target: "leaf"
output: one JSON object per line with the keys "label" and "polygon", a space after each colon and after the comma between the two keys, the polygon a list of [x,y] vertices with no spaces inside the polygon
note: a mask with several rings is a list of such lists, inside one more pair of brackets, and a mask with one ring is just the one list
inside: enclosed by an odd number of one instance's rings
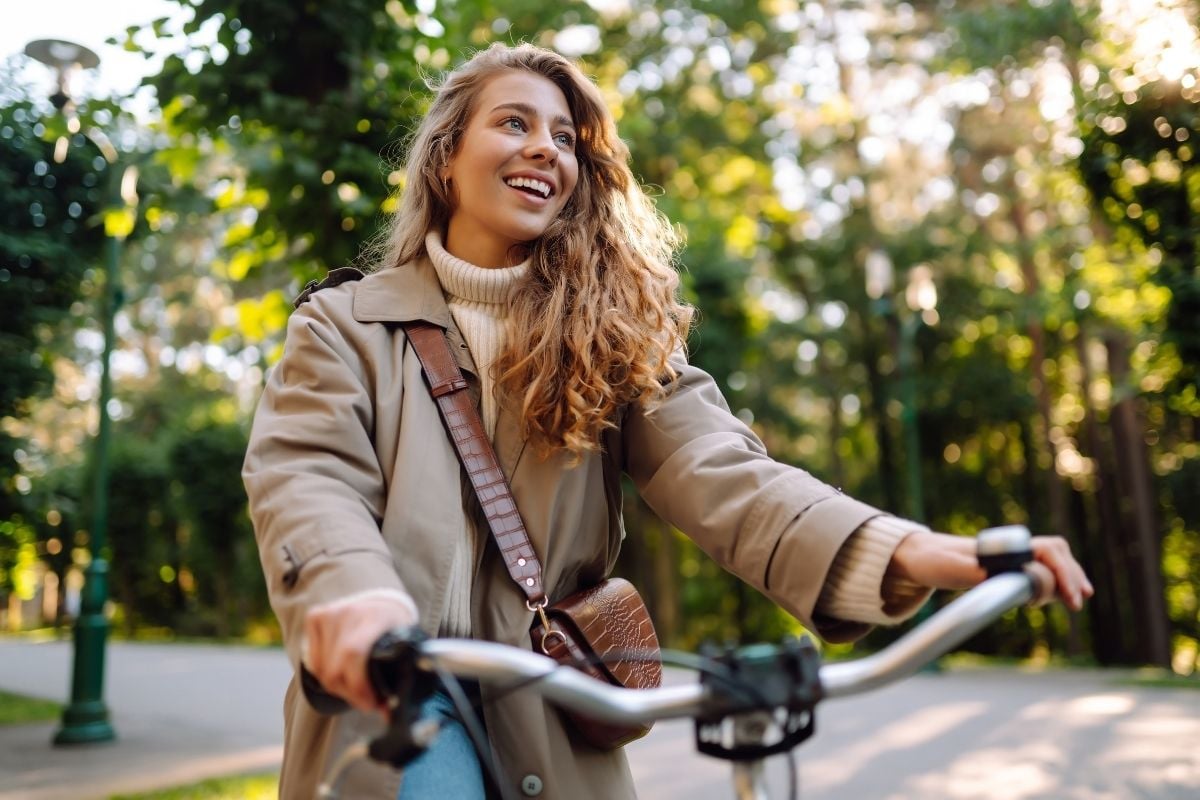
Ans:
{"label": "leaf", "polygon": [[127,207],[106,210],[103,214],[104,229],[106,236],[121,239],[127,238],[133,230],[136,222],[137,216],[134,208]]}

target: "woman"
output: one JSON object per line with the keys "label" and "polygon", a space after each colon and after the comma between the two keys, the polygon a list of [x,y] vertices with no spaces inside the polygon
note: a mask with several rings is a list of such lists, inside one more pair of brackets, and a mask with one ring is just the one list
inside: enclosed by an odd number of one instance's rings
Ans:
{"label": "woman", "polygon": [[[416,623],[431,635],[470,636],[526,647],[532,615],[496,553],[399,323],[422,318],[443,327],[478,399],[481,413],[542,564],[551,602],[608,575],[624,534],[620,516],[621,473],[628,474],[648,504],[720,562],[829,639],[845,640],[913,613],[933,587],[964,588],[981,580],[970,541],[886,515],[768,457],[759,439],[729,412],[712,378],[687,363],[682,351],[692,311],[677,299],[673,230],[642,193],[599,91],[574,65],[556,54],[527,45],[494,45],[447,76],[412,143],[405,186],[380,270],[306,295],[289,323],[284,357],[271,376],[255,419],[244,475],[270,594],[294,666],[302,659],[325,686],[359,710],[339,718],[322,717],[304,703],[293,680],[286,699],[286,747],[280,793],[286,798],[311,796],[327,761],[377,720],[378,702],[365,682],[365,652],[384,629]],[[609,799],[634,795],[622,752],[598,751],[578,741],[557,712],[528,691],[493,697],[481,687],[487,733],[504,774],[527,796]],[[484,797],[478,762],[454,725],[400,777],[376,765],[355,766],[342,787],[346,797]],[[1092,589],[1061,539],[1037,538],[1035,557],[1053,573],[1066,604],[1077,609]]]}

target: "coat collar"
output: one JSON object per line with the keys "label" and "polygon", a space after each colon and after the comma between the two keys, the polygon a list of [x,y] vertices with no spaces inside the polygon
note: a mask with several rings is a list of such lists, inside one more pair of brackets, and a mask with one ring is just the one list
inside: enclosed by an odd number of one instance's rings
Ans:
{"label": "coat collar", "polygon": [[426,256],[411,263],[383,269],[368,275],[360,284],[356,291],[353,306],[353,317],[360,322],[407,322],[417,320],[427,321],[445,329],[453,329],[453,322],[432,263]]}

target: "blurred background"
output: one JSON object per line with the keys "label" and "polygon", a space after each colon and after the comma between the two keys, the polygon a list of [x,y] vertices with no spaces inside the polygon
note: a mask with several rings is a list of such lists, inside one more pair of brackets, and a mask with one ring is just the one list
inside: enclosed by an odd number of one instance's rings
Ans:
{"label": "blurred background", "polygon": [[[125,4],[4,4],[0,109],[0,629],[66,632],[80,611],[84,569],[98,554],[109,562],[107,611],[119,638],[276,641],[238,474],[250,419],[266,373],[279,356],[291,299],[306,281],[361,258],[396,206],[404,141],[429,101],[424,82],[491,41],[533,41],[577,58],[603,89],[633,154],[633,169],[688,240],[681,259],[686,296],[702,310],[691,357],[717,378],[736,413],[762,435],[772,453],[871,503],[957,534],[1007,522],[1068,537],[1092,577],[1098,593],[1082,615],[1055,608],[1018,611],[969,645],[981,655],[1197,671],[1200,634],[1200,333],[1199,3],[1192,0],[1039,0],[1035,2],[740,2],[343,0],[332,4],[278,0],[163,0]],[[722,571],[630,495],[622,569],[644,590],[666,644],[693,649],[703,639],[774,640],[799,624]],[[63,77],[23,51],[29,39],[77,39],[99,53],[100,64]]]}

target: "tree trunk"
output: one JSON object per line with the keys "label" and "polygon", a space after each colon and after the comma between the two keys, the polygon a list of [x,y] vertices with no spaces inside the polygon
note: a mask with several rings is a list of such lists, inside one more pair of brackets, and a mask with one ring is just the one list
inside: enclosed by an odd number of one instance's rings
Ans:
{"label": "tree trunk", "polygon": [[[1057,446],[1054,440],[1051,408],[1052,400],[1045,367],[1046,361],[1045,331],[1038,312],[1040,282],[1032,255],[1025,244],[1029,239],[1026,213],[1020,202],[1014,199],[1010,205],[1010,220],[1016,230],[1018,243],[1017,254],[1024,283],[1024,292],[1034,309],[1027,322],[1026,329],[1032,344],[1031,368],[1041,429],[1037,451],[1039,461],[1045,456],[1049,462],[1046,466],[1046,479],[1050,533],[1067,536],[1069,532],[1066,510],[1066,487],[1058,475],[1056,467]],[[1020,194],[1014,182],[1009,182],[1010,197],[1016,198]]]}
{"label": "tree trunk", "polygon": [[830,417],[829,434],[829,462],[830,466],[829,479],[838,489],[845,485],[845,475],[844,466],[838,447],[843,429],[841,405],[835,370],[830,369],[822,349],[816,360],[816,367],[820,385],[825,388],[829,398],[829,413]]}
{"label": "tree trunk", "polygon": [[[1112,462],[1101,433],[1097,412],[1091,401],[1092,376],[1086,336],[1082,332],[1075,342],[1081,370],[1080,396],[1084,407],[1081,446],[1084,455],[1092,459],[1095,471],[1091,498],[1096,535],[1080,543],[1084,566],[1100,589],[1091,603],[1090,626],[1093,653],[1101,664],[1130,663],[1136,661],[1133,638],[1134,622],[1131,612],[1131,598],[1125,572],[1116,568],[1121,562],[1122,540]],[[1082,496],[1079,518],[1086,520],[1087,512]]]}
{"label": "tree trunk", "polygon": [[1142,662],[1170,668],[1171,659],[1170,633],[1162,571],[1162,542],[1157,520],[1152,479],[1142,420],[1138,412],[1136,394],[1130,384],[1128,343],[1123,334],[1111,331],[1105,338],[1114,399],[1110,422],[1113,430],[1122,505],[1131,533],[1127,540],[1126,561],[1130,566],[1133,603],[1138,617],[1139,654]]}

